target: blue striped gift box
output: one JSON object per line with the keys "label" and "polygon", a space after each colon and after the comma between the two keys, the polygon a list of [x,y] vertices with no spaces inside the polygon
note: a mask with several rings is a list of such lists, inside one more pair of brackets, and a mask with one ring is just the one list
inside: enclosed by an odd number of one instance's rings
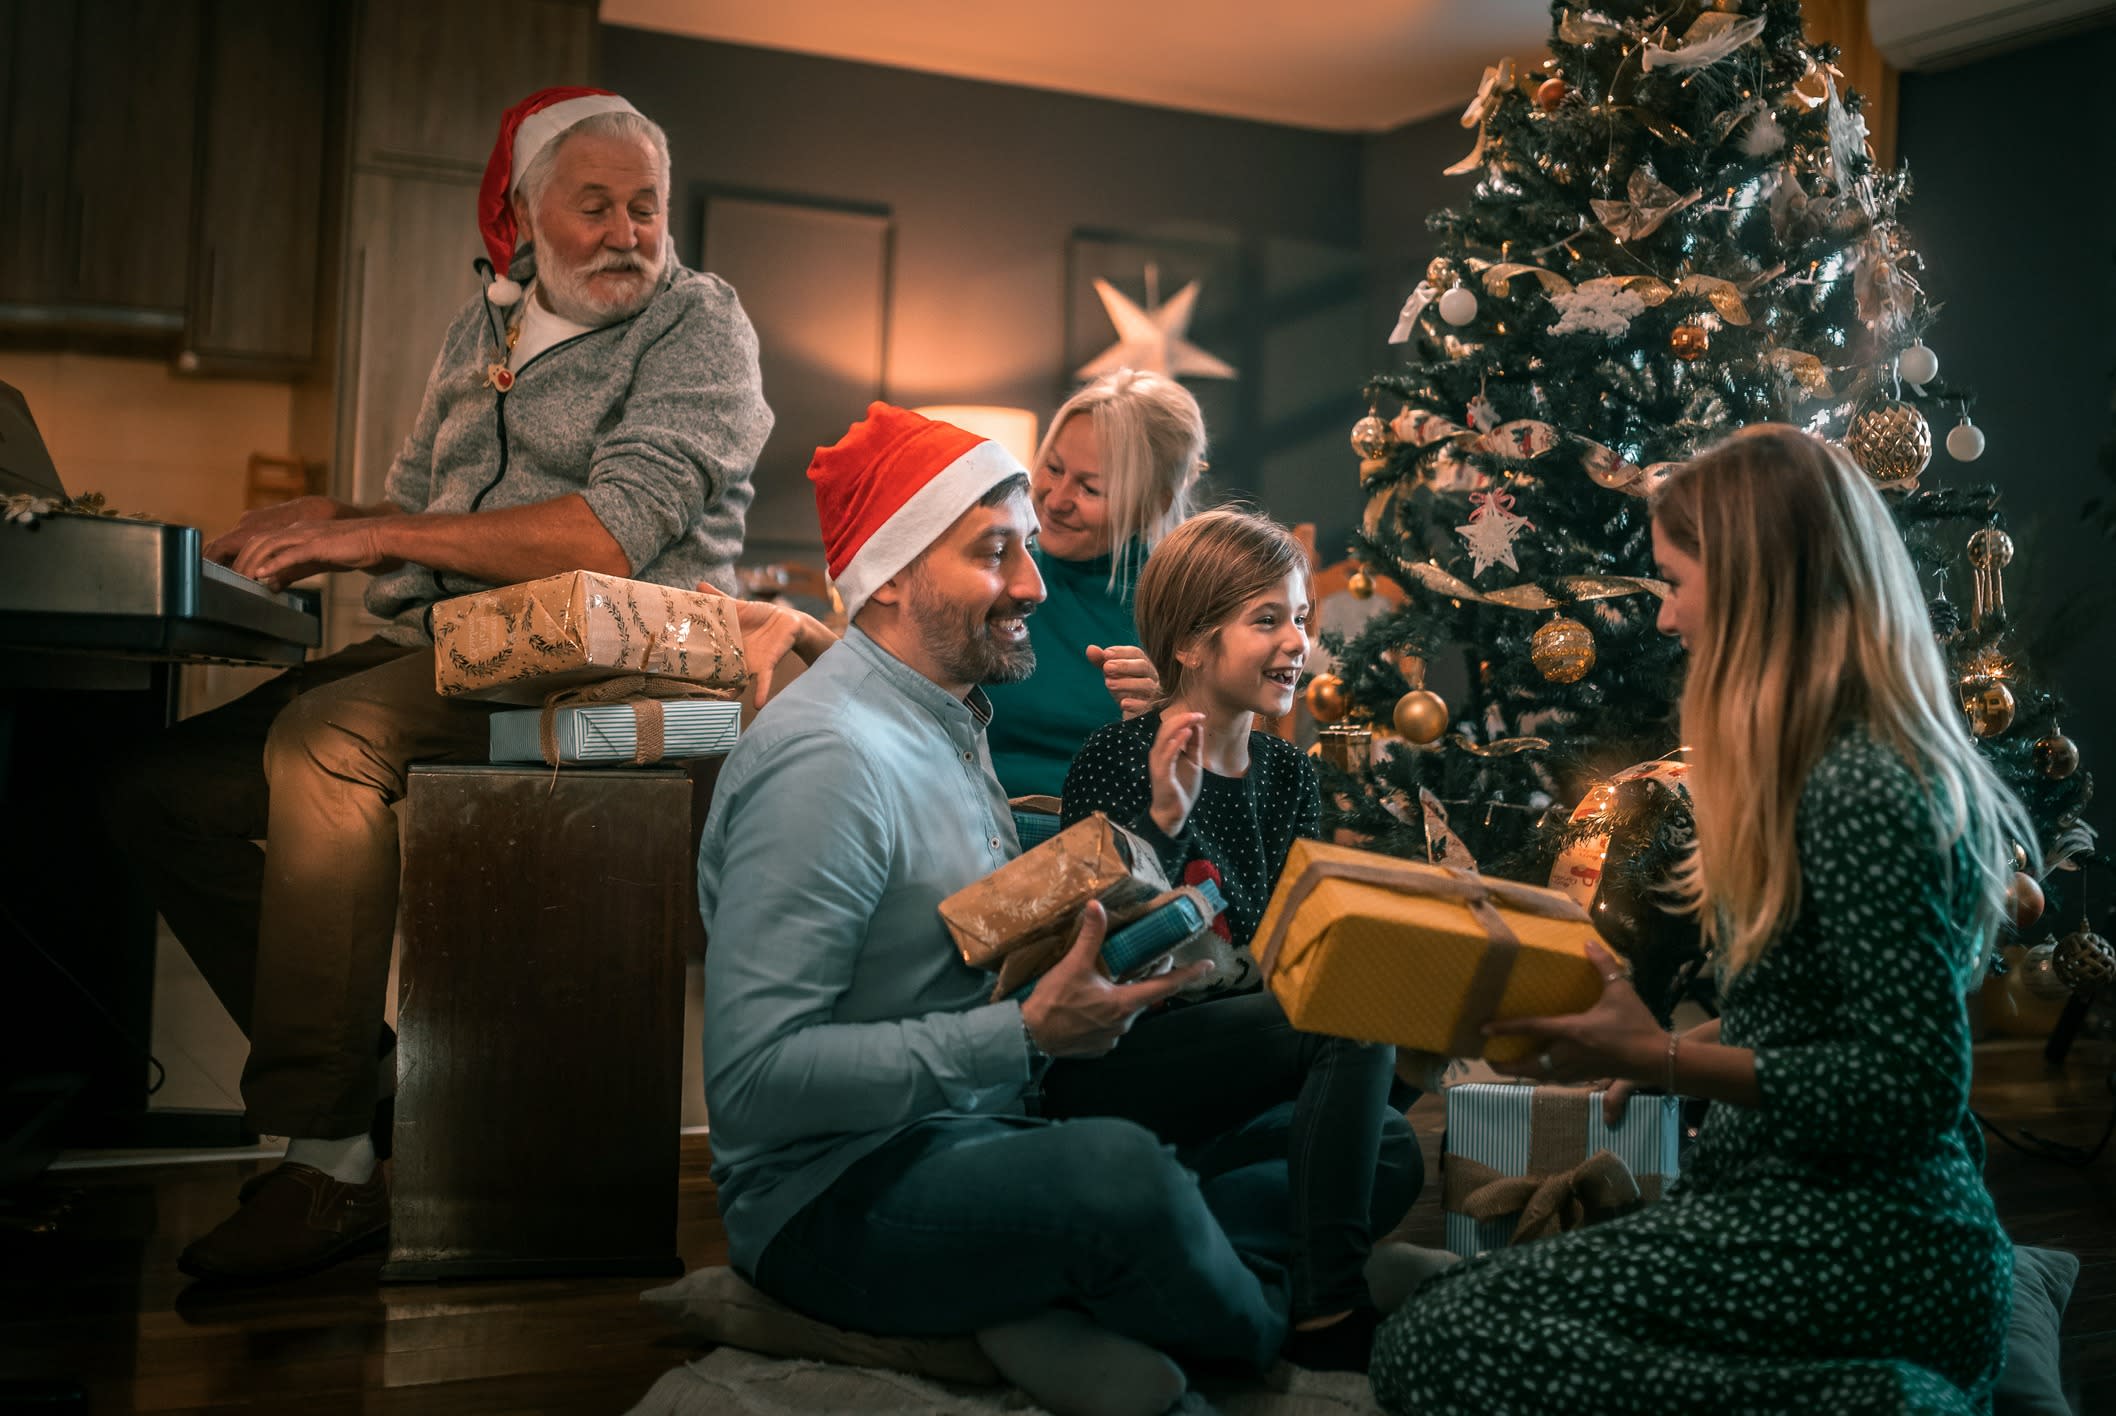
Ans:
{"label": "blue striped gift box", "polygon": [[[636,746],[636,721],[629,701],[607,704],[577,705],[558,709],[553,718],[561,761],[582,763],[632,763]],[[717,756],[730,752],[739,738],[740,702],[704,699],[660,699],[663,714],[664,760]],[[540,731],[541,709],[494,713],[489,722],[489,755],[492,762],[541,762]]]}
{"label": "blue striped gift box", "polygon": [[[1509,1244],[1515,1226],[1514,1217],[1478,1222],[1455,1208],[1474,1181],[1457,1157],[1506,1176],[1556,1173],[1577,1165],[1600,1150],[1610,1150],[1627,1165],[1650,1201],[1677,1175],[1681,1098],[1633,1094],[1621,1125],[1612,1129],[1602,1122],[1602,1091],[1517,1084],[1466,1083],[1446,1089],[1446,1130],[1442,1160],[1445,1247],[1464,1258]],[[1538,1127],[1562,1117],[1555,1134],[1538,1134]]]}

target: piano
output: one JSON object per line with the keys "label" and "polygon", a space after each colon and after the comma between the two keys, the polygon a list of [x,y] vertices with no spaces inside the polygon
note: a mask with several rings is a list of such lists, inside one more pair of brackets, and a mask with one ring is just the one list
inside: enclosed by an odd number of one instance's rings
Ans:
{"label": "piano", "polygon": [[[14,651],[89,655],[152,662],[223,662],[287,666],[298,663],[323,639],[316,597],[276,591],[203,558],[201,533],[196,528],[116,517],[61,513],[0,523],[0,664],[16,657]],[[62,500],[66,494],[20,392],[0,381],[0,497]]]}
{"label": "piano", "polygon": [[66,499],[63,485],[21,393],[0,382],[0,509],[13,514],[0,521],[0,867],[12,884],[0,903],[0,997],[9,998],[10,1026],[0,1032],[0,1179],[34,1173],[59,1145],[237,1145],[245,1139],[240,1113],[149,1110],[156,944],[155,912],[117,859],[101,818],[97,787],[113,754],[164,729],[175,717],[175,676],[185,663],[295,666],[323,641],[317,596],[278,592],[204,559],[199,529],[147,521],[41,510]]}

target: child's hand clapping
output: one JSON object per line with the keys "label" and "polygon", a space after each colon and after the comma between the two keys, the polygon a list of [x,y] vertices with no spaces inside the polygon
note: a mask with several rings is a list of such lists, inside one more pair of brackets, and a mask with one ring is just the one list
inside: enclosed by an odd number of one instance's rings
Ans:
{"label": "child's hand clapping", "polygon": [[1202,786],[1205,713],[1192,711],[1164,713],[1149,759],[1149,770],[1152,786],[1151,817],[1164,834],[1173,837],[1182,831]]}

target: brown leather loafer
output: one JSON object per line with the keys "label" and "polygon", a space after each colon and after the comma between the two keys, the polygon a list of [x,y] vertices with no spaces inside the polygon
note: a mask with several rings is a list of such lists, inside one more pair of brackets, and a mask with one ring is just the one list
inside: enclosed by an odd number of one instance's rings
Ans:
{"label": "brown leather loafer", "polygon": [[257,1178],[239,1209],[208,1234],[188,1245],[177,1261],[181,1271],[196,1278],[229,1281],[260,1281],[291,1277],[319,1269],[380,1242],[389,1227],[388,1185],[379,1177],[363,1184],[348,1184],[304,1163],[284,1163]]}

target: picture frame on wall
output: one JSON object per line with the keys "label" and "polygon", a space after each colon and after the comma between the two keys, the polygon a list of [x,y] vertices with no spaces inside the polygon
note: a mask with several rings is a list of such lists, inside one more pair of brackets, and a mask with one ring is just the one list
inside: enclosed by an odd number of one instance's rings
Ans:
{"label": "picture frame on wall", "polygon": [[693,194],[699,208],[694,268],[718,275],[733,287],[758,335],[762,380],[775,422],[752,477],[756,497],[748,513],[744,562],[764,562],[786,555],[821,557],[821,540],[806,469],[816,447],[833,444],[869,403],[887,397],[887,350],[892,284],[894,217],[888,206],[752,189],[704,187]]}

